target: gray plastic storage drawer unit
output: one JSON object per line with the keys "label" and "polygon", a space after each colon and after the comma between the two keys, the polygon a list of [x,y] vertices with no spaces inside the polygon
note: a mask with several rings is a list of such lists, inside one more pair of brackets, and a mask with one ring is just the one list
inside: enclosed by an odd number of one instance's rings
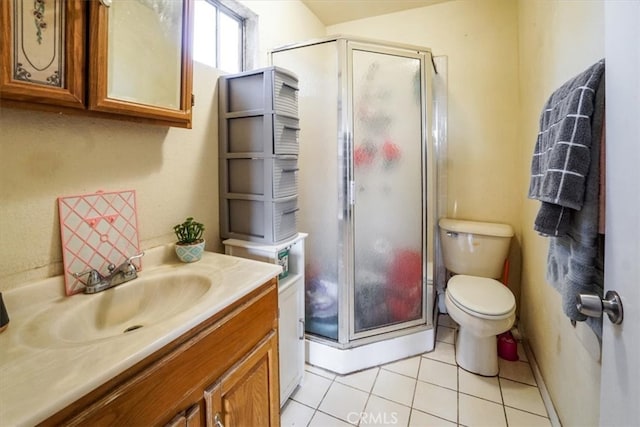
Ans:
{"label": "gray plastic storage drawer unit", "polygon": [[228,198],[223,202],[229,215],[228,222],[229,226],[228,233],[228,238],[265,242],[280,242],[297,234],[297,196],[273,200],[265,200],[261,198]]}
{"label": "gray plastic storage drawer unit", "polygon": [[261,115],[245,116],[239,117],[232,114],[221,127],[221,144],[225,145],[220,147],[228,153],[251,153],[255,155],[299,155],[299,119],[275,114],[259,114]]}
{"label": "gray plastic storage drawer unit", "polygon": [[297,195],[298,162],[297,157],[293,156],[284,157],[258,158],[228,158],[226,162],[228,187],[223,189],[227,196],[237,193],[264,196],[273,199]]}
{"label": "gray plastic storage drawer unit", "polygon": [[219,90],[221,97],[221,110],[230,113],[247,114],[251,112],[261,114],[276,113],[293,117],[298,117],[298,78],[292,73],[279,67],[269,67],[263,69],[245,72],[221,77]]}
{"label": "gray plastic storage drawer unit", "polygon": [[220,220],[221,238],[233,238],[269,244],[275,244],[297,234],[297,209],[299,135],[298,102],[298,82],[296,76],[287,70],[275,67],[268,68],[220,77],[219,82],[219,126]]}

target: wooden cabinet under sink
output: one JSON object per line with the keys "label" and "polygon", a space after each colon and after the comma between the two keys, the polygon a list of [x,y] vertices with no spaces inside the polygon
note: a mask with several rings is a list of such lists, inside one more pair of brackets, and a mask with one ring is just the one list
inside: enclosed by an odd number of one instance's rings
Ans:
{"label": "wooden cabinet under sink", "polygon": [[127,425],[164,426],[275,426],[279,426],[278,342],[277,328],[278,300],[276,279],[273,279],[116,377],[43,422],[42,425],[81,425],[100,426]]}

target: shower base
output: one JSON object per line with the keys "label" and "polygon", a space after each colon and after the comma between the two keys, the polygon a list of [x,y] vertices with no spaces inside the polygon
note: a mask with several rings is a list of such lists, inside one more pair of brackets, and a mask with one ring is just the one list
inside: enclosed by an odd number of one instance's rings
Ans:
{"label": "shower base", "polygon": [[306,338],[306,362],[311,365],[343,375],[359,371],[383,364],[389,363],[434,350],[435,338],[435,330],[431,328],[404,335],[349,348],[339,348],[315,339]]}

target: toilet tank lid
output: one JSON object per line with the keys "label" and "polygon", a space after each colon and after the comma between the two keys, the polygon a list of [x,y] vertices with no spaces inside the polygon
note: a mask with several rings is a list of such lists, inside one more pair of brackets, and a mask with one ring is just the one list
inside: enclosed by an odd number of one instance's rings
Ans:
{"label": "toilet tank lid", "polygon": [[512,227],[507,224],[472,221],[446,218],[441,218],[439,221],[439,226],[443,229],[447,231],[462,233],[468,233],[482,235],[501,237],[512,237],[514,233]]}

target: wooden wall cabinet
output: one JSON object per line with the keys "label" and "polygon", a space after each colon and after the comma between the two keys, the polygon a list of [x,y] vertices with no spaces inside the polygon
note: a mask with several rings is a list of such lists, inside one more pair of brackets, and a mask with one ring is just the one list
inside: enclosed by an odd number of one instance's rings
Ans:
{"label": "wooden wall cabinet", "polygon": [[64,112],[190,128],[192,117],[192,64],[193,0],[150,3],[146,2],[83,0],[47,1],[38,0],[2,0],[0,7],[0,97],[6,106],[58,112]]}
{"label": "wooden wall cabinet", "polygon": [[279,426],[279,388],[277,322],[278,303],[277,282],[275,278],[131,368],[43,422],[42,425],[86,425],[97,426],[130,425],[190,427]]}
{"label": "wooden wall cabinet", "polygon": [[25,1],[3,0],[0,4],[0,96],[4,103],[11,101],[81,109],[85,109],[86,31],[87,2],[83,0],[70,0],[46,3],[37,10],[38,0],[29,3]]}

